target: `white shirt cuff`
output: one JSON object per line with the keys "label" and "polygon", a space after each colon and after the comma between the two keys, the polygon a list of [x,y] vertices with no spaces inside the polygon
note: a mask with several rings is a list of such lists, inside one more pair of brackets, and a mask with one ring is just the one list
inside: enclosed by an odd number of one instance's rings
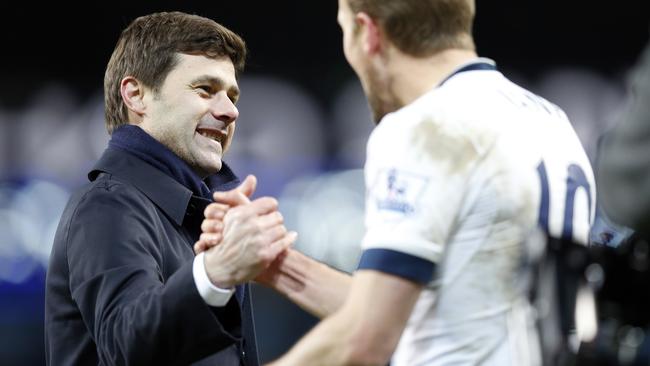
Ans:
{"label": "white shirt cuff", "polygon": [[234,288],[228,289],[222,289],[213,285],[208,276],[205,268],[204,257],[205,251],[196,256],[193,262],[193,275],[196,286],[199,293],[205,302],[210,306],[221,307],[226,305],[234,293]]}

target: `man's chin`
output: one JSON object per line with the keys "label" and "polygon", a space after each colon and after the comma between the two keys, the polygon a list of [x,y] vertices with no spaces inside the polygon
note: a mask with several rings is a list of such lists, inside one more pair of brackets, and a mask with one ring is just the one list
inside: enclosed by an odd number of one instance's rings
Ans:
{"label": "man's chin", "polygon": [[221,169],[223,164],[221,160],[218,161],[218,162],[205,167],[206,172],[210,175],[218,173]]}
{"label": "man's chin", "polygon": [[219,159],[215,162],[211,162],[210,164],[199,164],[198,166],[194,167],[194,170],[200,175],[201,179],[203,179],[210,175],[212,175],[216,174],[220,171],[222,167],[222,163],[221,159]]}

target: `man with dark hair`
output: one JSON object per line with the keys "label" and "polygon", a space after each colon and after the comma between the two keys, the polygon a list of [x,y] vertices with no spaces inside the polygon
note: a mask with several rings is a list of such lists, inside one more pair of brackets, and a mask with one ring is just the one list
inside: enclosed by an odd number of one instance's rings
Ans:
{"label": "man with dark hair", "polygon": [[493,61],[476,56],[472,35],[474,0],[339,0],[338,20],[343,32],[343,46],[346,59],[359,77],[378,125],[368,140],[366,168],[366,233],[361,244],[363,251],[357,270],[351,278],[292,250],[282,254],[262,280],[323,320],[274,365],[386,365],[390,360],[391,366],[444,365],[524,366],[540,364],[540,350],[531,303],[519,279],[528,277],[530,267],[525,267],[526,241],[539,225],[551,236],[586,244],[594,213],[595,189],[591,165],[565,113],[556,106],[507,80],[497,69]]}
{"label": "man with dark hair", "polygon": [[243,68],[246,51],[243,39],[210,19],[177,12],[152,14],[136,19],[122,32],[106,70],[105,79],[106,124],[111,138],[108,147],[88,176],[91,182],[72,196],[63,214],[56,234],[46,281],[45,333],[47,365],[186,365],[192,363],[210,365],[257,365],[258,361],[249,290],[246,282],[254,278],[295,240],[295,233],[286,233],[275,199],[264,197],[226,211],[227,206],[215,203],[208,212],[221,218],[218,227],[204,228],[203,240],[221,244],[195,257],[191,245],[200,238],[204,211],[215,191],[235,189],[239,194],[250,196],[255,188],[255,178],[250,176],[242,184],[221,159],[232,139],[238,112],[235,105],[239,96],[237,74]]}

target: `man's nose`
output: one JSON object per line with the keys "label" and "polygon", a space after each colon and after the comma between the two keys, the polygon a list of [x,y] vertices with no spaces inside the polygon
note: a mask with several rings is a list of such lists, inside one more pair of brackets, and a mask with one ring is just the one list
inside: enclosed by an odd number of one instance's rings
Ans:
{"label": "man's nose", "polygon": [[227,125],[235,121],[239,117],[239,112],[233,101],[229,98],[225,92],[221,92],[216,95],[212,104],[212,113],[215,119],[217,119],[223,122]]}

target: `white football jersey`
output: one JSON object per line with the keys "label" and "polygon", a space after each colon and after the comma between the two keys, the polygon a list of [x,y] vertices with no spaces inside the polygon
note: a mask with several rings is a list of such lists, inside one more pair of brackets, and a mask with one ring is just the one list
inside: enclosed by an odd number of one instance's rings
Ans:
{"label": "white football jersey", "polygon": [[424,284],[425,288],[416,304],[391,362],[391,366],[445,365],[464,365],[523,366],[540,364],[539,345],[529,302],[520,282],[526,240],[539,225],[553,236],[569,238],[586,245],[595,210],[595,183],[589,160],[565,113],[556,106],[509,81],[486,59],[478,59],[461,67],[437,87],[410,104],[384,117],[369,139],[365,172],[367,194],[366,209],[366,229],[359,269],[371,269],[400,276]]}

